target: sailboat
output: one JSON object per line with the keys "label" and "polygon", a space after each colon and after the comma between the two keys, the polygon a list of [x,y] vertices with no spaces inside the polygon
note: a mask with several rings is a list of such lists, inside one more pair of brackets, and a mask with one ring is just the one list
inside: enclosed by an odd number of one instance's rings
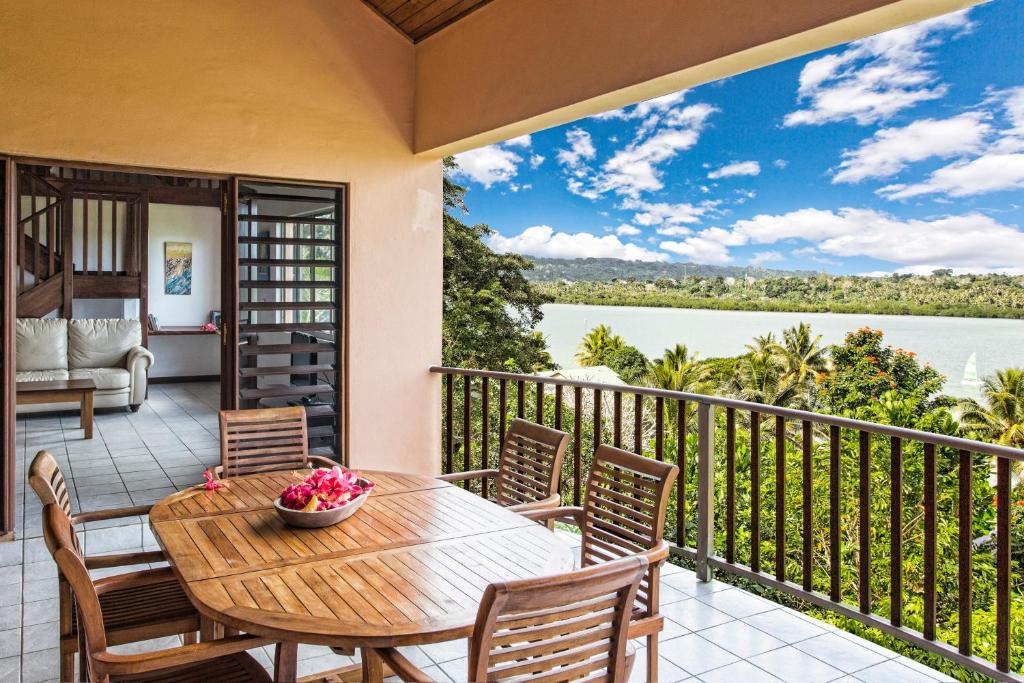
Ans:
{"label": "sailboat", "polygon": [[963,386],[980,386],[982,383],[978,376],[976,352],[972,352],[965,365],[962,382]]}

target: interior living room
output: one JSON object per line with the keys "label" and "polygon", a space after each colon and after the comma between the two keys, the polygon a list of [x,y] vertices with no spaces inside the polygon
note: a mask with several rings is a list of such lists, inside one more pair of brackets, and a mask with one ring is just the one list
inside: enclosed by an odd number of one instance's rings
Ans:
{"label": "interior living room", "polygon": [[[65,164],[17,164],[14,188],[19,213],[16,239],[16,391],[19,417],[44,412],[53,419],[30,421],[31,430],[54,426],[46,445],[64,444],[68,452],[96,453],[115,442],[121,457],[110,460],[110,467],[150,473],[143,490],[122,479],[123,490],[100,493],[126,495],[196,482],[204,466],[217,464],[217,410],[223,401],[245,408],[301,405],[307,409],[310,452],[336,457],[340,454],[339,404],[342,375],[333,331],[341,313],[343,240],[343,189],[336,187],[109,170]],[[175,445],[190,440],[200,451],[186,472],[180,451],[163,460],[122,452],[171,431]],[[191,419],[154,425],[153,412],[184,402]],[[237,300],[238,319],[220,313],[233,310]],[[122,429],[135,423],[127,440]],[[223,367],[231,378],[221,383]],[[236,268],[224,264],[229,255]]]}

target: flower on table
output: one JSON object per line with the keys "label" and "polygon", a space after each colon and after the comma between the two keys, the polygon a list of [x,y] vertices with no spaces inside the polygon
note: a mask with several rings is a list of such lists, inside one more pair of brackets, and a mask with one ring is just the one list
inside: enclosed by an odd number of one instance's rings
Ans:
{"label": "flower on table", "polygon": [[374,483],[360,478],[354,473],[339,466],[330,469],[322,468],[316,470],[301,483],[288,486],[281,494],[281,504],[288,509],[310,512],[340,508],[372,489]]}
{"label": "flower on table", "polygon": [[213,473],[210,469],[207,469],[202,473],[205,480],[204,488],[207,490],[215,490],[226,487],[226,483],[216,480]]}

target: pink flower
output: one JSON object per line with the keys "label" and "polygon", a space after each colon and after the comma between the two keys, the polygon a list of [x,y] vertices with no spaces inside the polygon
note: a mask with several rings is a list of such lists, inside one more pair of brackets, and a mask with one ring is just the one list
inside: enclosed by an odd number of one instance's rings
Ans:
{"label": "pink flower", "polygon": [[291,509],[312,508],[313,498],[317,498],[316,509],[319,511],[339,508],[372,489],[374,483],[360,478],[354,473],[338,466],[329,469],[323,468],[314,470],[303,483],[290,486],[281,494],[282,505]]}
{"label": "pink flower", "polygon": [[281,502],[284,507],[295,510],[300,510],[306,506],[314,494],[313,488],[306,483],[289,485],[281,494]]}
{"label": "pink flower", "polygon": [[225,487],[225,483],[215,480],[213,472],[209,469],[204,471],[203,475],[206,481],[204,485],[206,490],[216,490]]}

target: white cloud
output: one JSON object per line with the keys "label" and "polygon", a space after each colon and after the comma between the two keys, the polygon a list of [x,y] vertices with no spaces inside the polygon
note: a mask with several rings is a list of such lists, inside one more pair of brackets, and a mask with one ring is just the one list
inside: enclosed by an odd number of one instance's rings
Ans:
{"label": "white cloud", "polygon": [[[612,193],[635,199],[645,192],[657,191],[664,187],[662,165],[674,158],[677,154],[694,146],[697,142],[709,116],[719,109],[707,104],[699,103],[679,109],[662,108],[660,103],[656,120],[649,117],[638,126],[633,140],[624,147],[618,150],[595,171],[585,164],[596,156],[591,137],[581,129],[572,129],[567,134],[571,148],[559,150],[559,159],[569,174],[567,185],[570,192],[592,199]],[[575,136],[569,139],[570,132]]]}
{"label": "white cloud", "polygon": [[784,257],[779,251],[773,251],[766,251],[758,252],[752,255],[749,260],[749,264],[752,266],[760,266],[769,263],[782,261]]}
{"label": "white cloud", "polygon": [[774,167],[781,170],[786,168],[789,162],[785,159],[780,158],[775,160],[771,163]]}
{"label": "white cloud", "polygon": [[948,157],[979,151],[991,127],[986,121],[986,113],[976,111],[965,113],[946,119],[922,119],[900,128],[884,128],[877,131],[873,136],[862,141],[857,149],[845,151],[838,171],[833,178],[834,183],[846,182],[855,183],[870,178],[888,177],[897,174],[909,164],[933,157]]}
{"label": "white cloud", "polygon": [[531,154],[529,161],[530,167],[533,169],[537,169],[545,160],[545,156],[538,154]]}
{"label": "white cloud", "polygon": [[719,202],[711,201],[705,201],[697,205],[689,203],[670,203],[660,202],[654,203],[636,199],[626,198],[620,205],[620,209],[636,211],[631,221],[644,226],[654,226],[688,224],[699,223],[702,216],[715,208]]}
{"label": "white cloud", "polygon": [[455,159],[458,165],[457,176],[468,178],[488,188],[497,183],[508,182],[518,174],[518,164],[523,160],[518,154],[495,145],[489,145],[456,155]]}
{"label": "white cloud", "polygon": [[663,241],[658,245],[663,250],[687,257],[693,261],[703,263],[727,263],[734,260],[727,247],[734,246],[740,246],[745,243],[744,239],[733,232],[713,226],[681,241]]}
{"label": "white cloud", "polygon": [[889,199],[906,199],[927,195],[938,194],[950,197],[973,196],[990,192],[1024,188],[1024,86],[995,93],[987,103],[1000,102],[1008,127],[1001,129],[980,155],[972,159],[959,159],[933,172],[923,181],[910,184],[893,184],[879,189],[877,193]]}
{"label": "white cloud", "polygon": [[576,174],[585,173],[587,168],[585,162],[593,159],[597,155],[590,132],[577,127],[569,129],[566,133],[566,140],[569,145],[568,149],[562,148],[557,151],[557,160]]}
{"label": "white cloud", "polygon": [[759,162],[755,161],[743,161],[728,164],[708,173],[708,179],[717,179],[735,176],[755,176],[759,175],[761,170]]}
{"label": "white cloud", "polygon": [[642,234],[642,230],[634,226],[627,224],[622,224],[615,229],[616,234],[620,236],[634,236]]}
{"label": "white cloud", "polygon": [[532,142],[531,135],[527,134],[506,140],[504,144],[508,146],[514,146],[527,148],[531,146]]}
{"label": "white cloud", "polygon": [[693,233],[693,229],[678,225],[667,225],[656,229],[657,234],[665,236],[671,236],[675,237],[688,235]]}
{"label": "white cloud", "polygon": [[889,199],[905,199],[923,195],[939,193],[955,197],[962,197],[1003,190],[1024,188],[1024,153],[1010,154],[991,153],[969,161],[957,162],[934,171],[925,181],[913,184],[895,184],[881,188],[878,193]]}
{"label": "white cloud", "polygon": [[806,104],[804,108],[789,113],[784,120],[785,126],[823,123],[851,119],[862,125],[883,121],[898,112],[921,102],[941,98],[948,91],[948,86],[938,81],[935,72],[929,68],[930,49],[940,43],[941,36],[970,30],[972,24],[965,9],[853,42],[841,52],[826,55],[808,62],[802,70],[799,78],[798,101]]}
{"label": "white cloud", "polygon": [[637,261],[668,261],[668,255],[631,244],[621,242],[618,237],[613,235],[597,236],[587,232],[572,233],[556,232],[550,226],[540,225],[527,228],[518,235],[508,237],[498,234],[492,235],[488,243],[497,252],[507,252],[554,258],[616,258]]}
{"label": "white cloud", "polygon": [[803,209],[779,215],[759,215],[747,220],[736,221],[731,230],[736,239],[759,244],[768,244],[795,238],[815,243],[820,253],[842,257],[865,256],[909,265],[936,264],[980,270],[1018,267],[1024,260],[1024,233],[1015,226],[1002,224],[990,217],[977,213],[947,216],[928,220],[898,218],[890,214],[869,209],[842,208],[836,211],[812,209]]}

